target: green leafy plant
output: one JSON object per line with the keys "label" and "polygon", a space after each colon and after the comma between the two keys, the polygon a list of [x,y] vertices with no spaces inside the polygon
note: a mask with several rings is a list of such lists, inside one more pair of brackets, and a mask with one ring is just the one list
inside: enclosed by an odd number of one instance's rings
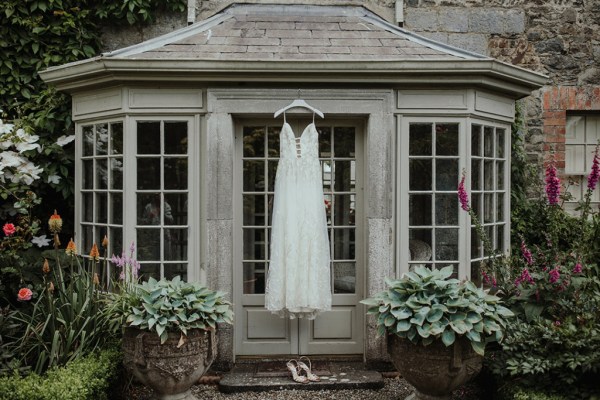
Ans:
{"label": "green leafy plant", "polygon": [[153,278],[140,284],[133,285],[133,291],[129,297],[130,303],[125,315],[127,326],[135,327],[142,330],[155,331],[163,343],[167,340],[169,332],[180,332],[183,341],[189,330],[194,329],[215,329],[218,323],[232,323],[233,315],[231,308],[231,303],[224,299],[224,293],[214,291],[196,282],[183,282],[178,275],[171,280],[163,279],[159,281]]}
{"label": "green leafy plant", "polygon": [[461,282],[456,279],[450,279],[454,267],[449,266],[438,270],[425,267],[417,267],[414,271],[406,273],[400,280],[386,280],[389,289],[361,302],[369,306],[368,313],[377,317],[378,333],[383,336],[386,332],[409,340],[413,343],[427,345],[439,339],[447,346],[453,345],[457,337],[464,336],[470,341],[472,347],[478,354],[484,355],[486,342],[502,340],[507,318],[512,317],[514,313],[500,304],[500,298],[489,294],[486,290],[477,287],[471,282]]}

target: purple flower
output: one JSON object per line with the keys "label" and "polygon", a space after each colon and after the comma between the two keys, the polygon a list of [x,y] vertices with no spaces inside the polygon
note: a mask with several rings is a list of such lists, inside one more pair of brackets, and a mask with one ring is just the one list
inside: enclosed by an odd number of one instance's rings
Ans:
{"label": "purple flower", "polygon": [[533,260],[531,251],[528,249],[524,241],[522,239],[521,246],[521,250],[522,254],[528,265],[533,265]]}
{"label": "purple flower", "polygon": [[465,189],[465,182],[466,176],[465,171],[463,171],[461,180],[458,186],[458,195],[461,206],[463,210],[468,212],[470,209],[469,202],[469,198],[467,193]]}
{"label": "purple flower", "polygon": [[558,327],[562,324],[561,323],[559,320],[556,320],[554,323],[555,326]]}
{"label": "purple flower", "polygon": [[520,276],[514,281],[515,286],[519,286],[521,283],[526,282],[530,284],[534,284],[534,281],[529,272],[527,268],[524,268]]}
{"label": "purple flower", "polygon": [[546,184],[545,189],[549,204],[554,205],[558,204],[560,192],[560,180],[557,175],[557,172],[554,159],[553,158],[546,169],[546,178],[545,180]]}
{"label": "purple flower", "polygon": [[130,247],[131,254],[128,257],[123,250],[121,257],[113,255],[111,260],[117,267],[121,268],[120,279],[125,281],[125,275],[128,270],[132,278],[137,278],[139,270],[141,266],[137,260],[133,258],[133,254],[135,247],[133,241]]}
{"label": "purple flower", "polygon": [[572,272],[575,274],[578,274],[582,272],[582,264],[578,262],[574,267]]}
{"label": "purple flower", "polygon": [[590,192],[595,190],[597,184],[600,179],[600,163],[599,148],[600,146],[596,146],[592,167],[590,174],[588,177],[588,183],[587,185]]}
{"label": "purple flower", "polygon": [[550,270],[549,274],[550,276],[549,282],[552,283],[554,283],[558,281],[560,277],[560,273],[557,266],[554,269]]}

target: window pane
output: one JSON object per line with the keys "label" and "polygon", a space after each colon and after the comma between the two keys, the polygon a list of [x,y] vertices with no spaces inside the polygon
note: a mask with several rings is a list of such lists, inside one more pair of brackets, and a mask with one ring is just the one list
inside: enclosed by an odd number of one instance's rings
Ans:
{"label": "window pane", "polygon": [[432,196],[427,194],[410,194],[409,197],[409,224],[412,226],[430,226],[432,222],[431,210]]}
{"label": "window pane", "polygon": [[244,242],[243,246],[244,252],[244,260],[266,260],[266,234],[264,228],[252,229],[254,228],[243,228],[243,238]]}
{"label": "window pane", "polygon": [[165,122],[164,125],[165,134],[164,139],[165,142],[164,151],[165,154],[187,154],[188,139],[187,134],[187,122]]}
{"label": "window pane", "polygon": [[96,218],[96,222],[105,224],[106,222],[107,224],[107,194],[105,193],[97,193],[96,196],[96,208],[95,206],[97,213]]}
{"label": "window pane", "polygon": [[82,227],[81,247],[80,252],[83,254],[87,254],[92,247],[94,240],[93,230],[93,226],[86,225]]}
{"label": "window pane", "polygon": [[110,228],[109,233],[109,254],[121,255],[126,250],[123,246],[123,239],[122,228]]}
{"label": "window pane", "polygon": [[355,127],[334,127],[334,157],[355,157]]}
{"label": "window pane", "polygon": [[154,229],[142,228],[137,229],[137,236],[136,240],[138,261],[156,261],[160,260],[160,239],[161,237],[159,228]]}
{"label": "window pane", "polygon": [[497,180],[497,184],[496,188],[499,190],[503,190],[505,188],[504,185],[504,162],[502,161],[497,161],[496,163],[497,169],[496,167]]}
{"label": "window pane", "polygon": [[484,190],[493,190],[494,188],[494,183],[495,179],[494,172],[494,162],[492,161],[485,161],[484,166]]}
{"label": "window pane", "polygon": [[268,157],[279,157],[280,145],[280,135],[281,127],[268,127]]}
{"label": "window pane", "polygon": [[120,122],[116,123],[110,123],[111,133],[111,143],[110,141],[111,149],[111,155],[123,155],[123,124]]}
{"label": "window pane", "polygon": [[319,134],[319,145],[320,157],[331,157],[331,127],[318,127],[317,130]]}
{"label": "window pane", "polygon": [[410,261],[430,261],[432,256],[431,241],[431,230],[412,230],[411,236],[419,236],[419,234],[426,236],[426,240],[414,239],[409,239],[409,243]]}
{"label": "window pane", "polygon": [[354,238],[355,233],[353,228],[346,229],[334,229],[334,260],[355,260],[355,243]]}
{"label": "window pane", "polygon": [[142,225],[161,225],[161,197],[160,193],[137,193],[137,224]]}
{"label": "window pane", "polygon": [[331,190],[332,172],[332,165],[331,161],[322,161],[321,163],[322,169],[322,173],[323,187],[324,191],[326,191]]}
{"label": "window pane", "polygon": [[355,161],[335,161],[334,164],[334,191],[352,191],[354,187]]}
{"label": "window pane", "polygon": [[138,158],[137,163],[137,188],[142,190],[155,189],[160,189],[160,180],[161,176],[160,169],[160,158]]}
{"label": "window pane", "polygon": [[432,155],[432,124],[426,123],[428,124],[410,124],[409,129],[409,155]]}
{"label": "window pane", "polygon": [[273,207],[274,195],[269,194],[268,196],[267,194],[268,218],[268,225],[271,226],[272,224],[272,217]]}
{"label": "window pane", "polygon": [[181,229],[168,228],[170,229],[164,229],[164,260],[169,261],[187,261],[187,238],[188,230],[187,228]]}
{"label": "window pane", "polygon": [[480,236],[475,228],[471,228],[471,258],[481,258],[483,255],[483,244],[481,240]]}
{"label": "window pane", "polygon": [[243,224],[246,226],[261,226],[265,224],[265,195],[243,195]]}
{"label": "window pane", "polygon": [[140,281],[146,281],[151,277],[158,280],[161,278],[160,275],[160,264],[150,263],[152,264],[143,263],[140,268],[139,275]]}
{"label": "window pane", "polygon": [[265,157],[265,126],[245,126],[243,129],[243,157]]}
{"label": "window pane", "polygon": [[268,163],[268,187],[267,191],[274,192],[275,188],[275,181],[278,162],[277,160],[269,160]]}
{"label": "window pane", "polygon": [[334,222],[336,226],[353,226],[355,223],[355,195],[351,195],[334,195]]}
{"label": "window pane", "polygon": [[111,172],[111,189],[123,189],[123,158],[110,158]]}
{"label": "window pane", "polygon": [[497,221],[499,222],[503,222],[505,221],[504,210],[504,193],[498,193],[497,196]]}
{"label": "window pane", "polygon": [[435,231],[436,246],[435,252],[436,256],[436,260],[458,260],[458,229],[443,229],[437,228]]}
{"label": "window pane", "polygon": [[155,121],[153,122],[137,122],[137,154],[161,154],[160,128],[160,121]]}
{"label": "window pane", "polygon": [[496,227],[496,237],[497,239],[495,249],[498,250],[503,251],[504,249],[504,225],[499,225],[497,226]]}
{"label": "window pane", "polygon": [[175,264],[164,264],[164,277],[168,279],[172,279],[177,276],[181,277],[182,281],[187,281],[187,269],[188,263],[177,263]]}
{"label": "window pane", "polygon": [[101,124],[96,124],[96,149],[95,155],[107,155],[108,139],[108,124],[105,123]]}
{"label": "window pane", "polygon": [[482,195],[479,193],[473,193],[471,196],[471,204],[470,204],[475,214],[481,221],[481,209],[482,211],[481,203]]}
{"label": "window pane", "polygon": [[486,126],[484,128],[484,156],[487,157],[494,157],[494,130],[492,127]]}
{"label": "window pane", "polygon": [[435,209],[436,217],[436,225],[458,225],[458,196],[455,194],[436,194],[435,199],[436,205]]}
{"label": "window pane", "polygon": [[86,157],[87,156],[94,156],[94,130],[93,125],[82,126],[82,156]]}
{"label": "window pane", "polygon": [[496,154],[497,158],[504,158],[505,154],[505,130],[503,129],[498,128],[497,131],[497,139]]}
{"label": "window pane", "polygon": [[265,263],[258,263],[245,262],[243,265],[243,294],[263,294],[265,291]]}
{"label": "window pane", "polygon": [[457,189],[459,178],[458,159],[436,159],[436,190],[452,191],[456,191]]}
{"label": "window pane", "polygon": [[[493,225],[489,225],[491,226],[484,226],[484,231],[489,239],[490,239],[491,245],[493,246],[495,242],[495,238],[494,234],[495,230]],[[484,247],[484,250],[485,256],[489,256],[491,254],[487,254],[489,251],[489,249],[485,249]]]}
{"label": "window pane", "polygon": [[181,158],[164,158],[164,189],[172,189],[183,190],[188,188],[188,161],[186,156]]}
{"label": "window pane", "polygon": [[96,189],[107,189],[108,185],[108,180],[107,159],[96,159],[96,179],[95,183],[96,185]]}
{"label": "window pane", "polygon": [[485,193],[484,196],[484,218],[483,222],[485,223],[489,223],[494,222],[494,202],[493,204],[494,194],[492,193]]}
{"label": "window pane", "polygon": [[429,191],[432,190],[432,159],[409,159],[409,190],[425,190]]}
{"label": "window pane", "polygon": [[471,154],[475,156],[481,156],[482,152],[481,151],[481,133],[482,127],[479,125],[472,125],[471,134]]}
{"label": "window pane", "polygon": [[110,193],[111,205],[111,214],[110,218],[109,223],[114,224],[123,224],[123,214],[122,193]]}
{"label": "window pane", "polygon": [[436,155],[458,156],[458,124],[436,124]]}
{"label": "window pane", "polygon": [[[187,214],[188,216],[188,195],[185,193],[172,193],[170,194],[165,194],[165,225],[187,225],[188,221]],[[170,209],[170,216],[166,214],[168,209]]]}
{"label": "window pane", "polygon": [[82,188],[85,189],[93,189],[93,161],[91,160],[83,160],[82,163]]}
{"label": "window pane", "polygon": [[481,170],[482,160],[472,159],[471,164],[471,186],[472,190],[481,190]]}
{"label": "window pane", "polygon": [[93,194],[91,193],[82,193],[82,221],[85,222],[93,222],[93,209],[94,211],[93,202]]}
{"label": "window pane", "polygon": [[472,262],[470,267],[471,271],[471,277],[470,279],[478,288],[481,284],[481,277],[480,270],[481,266],[479,261],[476,261]]}
{"label": "window pane", "polygon": [[334,293],[354,293],[356,285],[356,266],[354,262],[345,262],[341,263],[333,263],[334,279]]}
{"label": "window pane", "polygon": [[263,191],[265,188],[265,161],[243,161],[243,191]]}

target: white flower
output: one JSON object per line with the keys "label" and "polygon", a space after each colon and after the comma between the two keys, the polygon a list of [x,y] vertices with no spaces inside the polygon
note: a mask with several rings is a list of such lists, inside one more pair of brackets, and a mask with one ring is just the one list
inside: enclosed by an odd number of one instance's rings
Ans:
{"label": "white flower", "polygon": [[35,244],[39,247],[42,248],[40,247],[48,246],[50,242],[50,239],[46,238],[46,235],[41,235],[43,236],[37,236],[32,239],[31,243]]}
{"label": "white flower", "polygon": [[69,136],[63,135],[57,139],[56,144],[62,147],[69,143],[75,139],[75,135],[71,135]]}
{"label": "white flower", "polygon": [[0,154],[0,164],[4,167],[16,167],[24,163],[26,160],[21,156],[17,153],[13,151],[5,151],[1,153]]}
{"label": "white flower", "polygon": [[22,153],[29,150],[38,149],[40,148],[39,144],[35,143],[20,142],[22,143],[17,143],[15,147],[16,147],[20,154],[21,153]]}
{"label": "white flower", "polygon": [[60,182],[61,178],[60,176],[56,175],[49,175],[47,179],[47,183],[51,183],[58,184]]}

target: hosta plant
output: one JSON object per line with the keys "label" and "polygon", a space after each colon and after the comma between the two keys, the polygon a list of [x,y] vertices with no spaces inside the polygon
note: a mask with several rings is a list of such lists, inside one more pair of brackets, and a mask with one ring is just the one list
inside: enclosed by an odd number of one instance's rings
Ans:
{"label": "hosta plant", "polygon": [[513,316],[512,312],[500,304],[500,298],[490,294],[485,290],[478,288],[470,281],[463,282],[451,278],[453,267],[449,266],[439,270],[419,266],[398,280],[386,280],[389,289],[361,302],[369,306],[367,314],[373,314],[377,319],[378,331],[379,335],[392,334],[405,338],[416,344],[428,345],[437,340],[441,340],[447,346],[451,346],[458,337],[464,336],[469,340],[475,352],[483,356],[486,342],[502,340],[506,319]]}
{"label": "hosta plant", "polygon": [[132,287],[129,298],[129,308],[125,310],[126,326],[134,327],[143,330],[157,332],[162,344],[167,340],[169,332],[181,332],[181,343],[184,343],[189,330],[194,329],[202,329],[206,330],[215,329],[218,323],[232,323],[233,315],[231,308],[231,303],[224,299],[224,293],[213,291],[196,282],[184,282],[177,276],[171,280],[163,279],[159,281],[153,278]]}

